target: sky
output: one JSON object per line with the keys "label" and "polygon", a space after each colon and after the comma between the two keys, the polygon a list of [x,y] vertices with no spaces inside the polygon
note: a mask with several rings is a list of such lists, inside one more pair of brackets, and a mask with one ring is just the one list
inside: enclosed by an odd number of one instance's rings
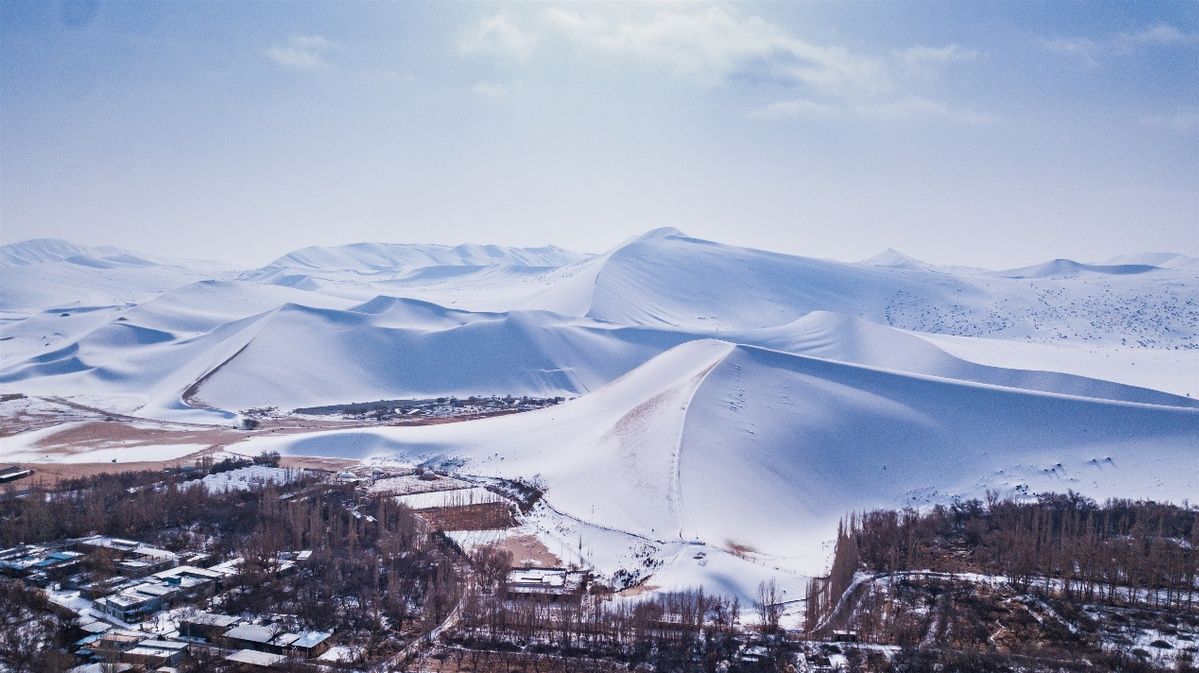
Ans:
{"label": "sky", "polygon": [[927,261],[1003,268],[1059,257],[1093,261],[1146,250],[1199,254],[1199,3],[862,3],[609,4],[170,2],[5,2],[0,3],[0,242],[48,237],[255,266],[299,247],[363,241],[553,245],[597,253],[651,228],[671,226],[701,238],[809,256],[856,261],[890,247]]}

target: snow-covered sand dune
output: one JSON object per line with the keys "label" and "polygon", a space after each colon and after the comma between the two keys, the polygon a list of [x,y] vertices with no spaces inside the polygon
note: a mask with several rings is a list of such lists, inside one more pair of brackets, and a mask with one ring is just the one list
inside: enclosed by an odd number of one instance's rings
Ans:
{"label": "snow-covered sand dune", "polygon": [[[606,322],[537,311],[490,313],[459,311],[416,300],[380,297],[344,309],[346,300],[322,301],[323,307],[286,303],[240,319],[234,316],[268,305],[264,299],[313,298],[303,291],[273,287],[246,293],[240,283],[225,283],[216,288],[203,283],[182,290],[176,304],[161,297],[103,321],[86,323],[90,330],[59,348],[13,363],[0,371],[0,381],[30,392],[52,393],[70,385],[80,390],[145,396],[144,414],[174,420],[191,413],[187,404],[233,411],[270,406],[286,408],[403,397],[491,395],[575,396],[592,391],[664,351],[686,341],[717,336],[741,343],[880,368],[1024,389],[1157,404],[1190,405],[1196,402],[1168,393],[1060,373],[981,366],[953,356],[918,336],[844,315],[818,311],[781,326],[747,330],[708,330],[661,327],[622,327]],[[195,310],[198,291],[226,291],[231,300],[208,314]],[[217,315],[216,325],[202,324]]]}
{"label": "snow-covered sand dune", "polygon": [[[794,592],[802,572],[820,569],[835,520],[851,509],[937,502],[992,490],[1020,494],[1071,489],[1090,495],[1192,500],[1199,491],[1199,405],[1199,297],[1199,265],[1184,255],[1145,252],[1091,265],[1063,259],[1003,272],[927,264],[891,250],[861,263],[844,263],[722,245],[665,229],[646,233],[597,256],[546,248],[366,244],[298,250],[256,270],[238,272],[122,251],[39,239],[0,247],[0,391],[80,401],[146,418],[229,427],[248,407],[296,407],[394,398],[485,395],[567,396],[575,399],[539,411],[452,424],[261,437],[236,445],[237,450],[446,462],[479,477],[535,479],[547,488],[546,532],[611,573],[651,553],[667,565],[654,571],[656,587],[696,582],[748,596],[758,579],[778,574]],[[31,432],[0,441],[25,460],[49,452]],[[119,459],[115,444],[99,456]],[[20,404],[26,415],[40,402]]]}
{"label": "snow-covered sand dune", "polygon": [[[16,311],[0,324],[0,383],[33,394],[131,395],[141,397],[145,415],[189,413],[188,401],[223,410],[225,419],[248,407],[329,404],[393,397],[494,394],[573,396],[587,393],[671,347],[693,339],[713,338],[881,368],[1012,387],[1139,402],[1187,404],[1164,393],[1189,393],[1176,374],[1195,364],[1199,309],[1199,274],[1180,256],[1153,254],[1148,259],[1180,268],[1139,265],[1136,273],[1107,273],[1102,270],[1131,267],[1076,265],[1064,277],[1010,278],[925,264],[891,251],[864,263],[848,264],[726,246],[665,229],[649,232],[600,255],[582,255],[553,248],[368,244],[300,250],[235,280],[226,272],[215,280],[176,264],[118,250],[39,240],[0,247],[1,299],[7,306],[43,305]],[[982,336],[1005,343],[1085,345],[1094,357],[1065,358],[1060,368],[1042,358],[1000,357],[945,339]],[[1164,384],[1129,360],[1107,358],[1103,350],[1130,349],[1152,354]],[[1061,369],[1091,378],[1022,370]],[[312,281],[279,284],[303,276]]]}
{"label": "snow-covered sand dune", "polygon": [[459,424],[320,433],[297,438],[255,439],[234,448],[247,453],[262,451],[361,458],[386,454],[417,462],[465,461],[462,471],[483,475],[535,478],[547,486],[547,500],[558,510],[582,520],[661,541],[692,541],[794,559],[800,569],[814,570],[820,544],[837,518],[856,508],[941,502],[952,496],[981,496],[987,488],[1009,493],[1072,489],[1093,496],[1155,497],[1179,501],[1199,493],[1199,463],[1192,454],[1199,443],[1199,409],[1107,401],[916,376],[703,339],[676,347],[590,395],[542,411]]}

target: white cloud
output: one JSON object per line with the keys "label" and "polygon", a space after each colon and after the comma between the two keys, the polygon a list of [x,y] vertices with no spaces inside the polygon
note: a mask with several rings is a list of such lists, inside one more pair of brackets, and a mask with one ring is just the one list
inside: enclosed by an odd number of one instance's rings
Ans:
{"label": "white cloud", "polygon": [[483,18],[468,28],[459,38],[457,45],[460,52],[464,54],[484,53],[509,55],[522,62],[528,60],[537,41],[536,36],[516,23],[514,17],[504,11],[494,15]]}
{"label": "white cloud", "polygon": [[1117,48],[1129,51],[1141,46],[1190,46],[1199,45],[1199,32],[1186,33],[1169,24],[1159,23],[1147,27],[1135,33],[1122,33],[1117,35],[1113,41]]}
{"label": "white cloud", "polygon": [[1041,46],[1046,50],[1069,56],[1091,59],[1103,49],[1099,43],[1087,38],[1060,38],[1041,39]]}
{"label": "white cloud", "polygon": [[1079,59],[1088,65],[1096,66],[1101,58],[1111,56],[1130,55],[1145,47],[1180,47],[1199,46],[1199,32],[1186,33],[1169,24],[1159,23],[1147,27],[1134,33],[1122,32],[1103,39],[1094,39],[1083,37],[1059,37],[1040,40],[1040,45],[1046,50]]}
{"label": "white cloud", "polygon": [[802,99],[778,101],[750,113],[752,117],[767,119],[803,118],[812,118],[827,119],[843,115],[843,110],[833,105]]}
{"label": "white cloud", "polygon": [[796,38],[777,26],[755,16],[746,17],[729,8],[717,6],[700,10],[662,10],[641,21],[614,21],[599,13],[557,8],[548,10],[546,17],[551,28],[578,48],[605,55],[633,58],[658,65],[679,76],[692,78],[707,84],[716,84],[733,79],[759,79],[806,84],[821,91],[845,95],[886,90],[892,87],[885,63],[875,57],[853,53],[844,47],[816,45]]}
{"label": "white cloud", "polygon": [[[976,125],[992,120],[988,116],[911,95],[916,85],[935,79],[946,67],[980,58],[979,52],[953,44],[942,46],[915,45],[902,50],[870,54],[841,45],[821,45],[797,37],[784,28],[756,16],[747,16],[728,6],[680,6],[646,12],[608,11],[570,5],[519,15],[503,12],[479,20],[460,36],[458,47],[462,54],[486,53],[503,54],[525,63],[536,54],[554,47],[610,61],[620,59],[710,87],[736,82],[765,82],[801,90],[806,97],[776,102],[750,114],[763,118],[828,118],[849,116],[861,119],[937,118]],[[503,95],[489,83],[479,83],[474,90],[483,95]]]}
{"label": "white cloud", "polygon": [[898,99],[875,101],[847,101],[835,103],[825,103],[801,99],[774,102],[750,113],[752,117],[764,119],[855,119],[882,122],[892,122],[929,119],[968,125],[981,125],[993,123],[997,120],[990,115],[917,96],[910,96]]}
{"label": "white cloud", "polygon": [[944,46],[936,47],[921,45],[912,46],[896,52],[895,59],[897,66],[903,68],[903,74],[912,79],[931,80],[936,78],[947,68],[953,65],[978,60],[981,56],[980,52],[962,47],[956,44],[950,44]]}
{"label": "white cloud", "polygon": [[881,121],[895,121],[919,119],[939,119],[951,122],[969,125],[982,125],[997,121],[992,116],[964,108],[949,105],[942,102],[915,96],[910,96],[898,100],[872,103],[854,103],[849,109],[859,117]]}
{"label": "white cloud", "polygon": [[330,67],[324,56],[325,51],[334,46],[332,42],[319,35],[297,35],[290,37],[284,44],[274,44],[264,52],[270,59],[283,66],[306,70],[324,70]]}
{"label": "white cloud", "polygon": [[1143,125],[1174,131],[1186,134],[1199,133],[1199,108],[1178,110],[1167,114],[1145,116],[1141,121]]}
{"label": "white cloud", "polygon": [[496,99],[505,97],[510,93],[505,84],[483,80],[478,82],[472,86],[471,91],[476,94],[484,97]]}
{"label": "white cloud", "polygon": [[960,62],[966,62],[976,60],[981,54],[977,51],[963,48],[956,44],[951,44],[943,47],[932,47],[920,45],[909,47],[899,52],[899,59],[910,65],[945,65]]}

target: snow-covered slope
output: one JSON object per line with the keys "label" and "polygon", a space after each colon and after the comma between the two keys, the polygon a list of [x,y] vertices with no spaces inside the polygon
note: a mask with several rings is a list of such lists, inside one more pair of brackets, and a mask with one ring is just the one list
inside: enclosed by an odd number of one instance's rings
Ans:
{"label": "snow-covered slope", "polygon": [[1086,264],[1066,259],[1056,259],[1042,264],[996,272],[992,274],[999,277],[1020,279],[1059,278],[1071,278],[1086,275],[1123,275],[1147,273],[1160,270],[1157,266],[1144,264],[1096,265]]}
{"label": "snow-covered slope", "polygon": [[1006,492],[1073,489],[1087,494],[1185,499],[1199,489],[1199,462],[1193,460],[1194,446],[1199,445],[1199,409],[1095,400],[908,375],[713,340],[699,340],[680,345],[591,394],[546,410],[461,424],[322,433],[301,438],[260,438],[234,448],[250,453],[271,449],[290,453],[357,457],[394,454],[413,461],[467,461],[460,469],[473,474],[537,479],[546,486],[549,504],[576,519],[660,541],[694,541],[786,559],[798,570],[816,570],[820,545],[837,518],[853,508],[942,501],[951,495],[980,496],[987,487]]}
{"label": "snow-covered slope", "polygon": [[89,256],[89,250],[82,246],[58,239],[32,239],[17,243],[0,246],[0,266],[6,267],[15,266],[21,266],[52,261],[61,261],[73,258],[85,258]]}
{"label": "snow-covered slope", "polygon": [[[790,352],[892,370],[1007,387],[1124,401],[1187,406],[1197,402],[1168,393],[1066,374],[982,366],[951,355],[918,336],[840,314],[817,311],[779,327],[727,332],[616,326],[609,323],[538,311],[490,313],[455,310],[422,301],[382,296],[348,307],[345,300],[326,300],[315,306],[288,302],[273,308],[271,302],[314,298],[301,290],[228,282],[198,283],[123,312],[99,311],[87,331],[62,347],[23,359],[0,370],[0,381],[29,392],[51,393],[66,388],[99,393],[141,396],[147,415],[153,409],[172,418],[189,404],[233,411],[270,406],[287,408],[391,398],[490,395],[576,396],[593,390],[680,343],[714,336]],[[209,312],[199,310],[216,298],[225,298]]]}
{"label": "snow-covered slope", "polygon": [[[665,229],[639,236],[602,255],[584,258],[554,249],[523,250],[473,246],[352,246],[302,251],[283,260],[329,277],[310,283],[278,283],[278,276],[193,282],[187,271],[155,264],[106,269],[67,262],[89,250],[59,242],[34,241],[5,248],[14,264],[0,271],[21,275],[11,288],[25,294],[44,285],[28,282],[44,269],[60,283],[52,292],[74,296],[106,288],[97,273],[109,274],[121,291],[146,293],[140,302],[52,308],[0,324],[0,383],[28,393],[134,395],[149,413],[187,413],[187,400],[230,412],[263,406],[293,407],[387,398],[487,394],[570,396],[587,393],[679,343],[708,337],[898,371],[1025,389],[1146,403],[1189,404],[1187,400],[1147,388],[1175,393],[1191,391],[1138,377],[1111,377],[1141,388],[1100,380],[1094,368],[1083,368],[1091,379],[1051,372],[981,366],[931,345],[928,338],[891,329],[887,325],[932,333],[1060,342],[1182,347],[1192,346],[1199,317],[1196,273],[1183,269],[1030,280],[839,263],[726,246]],[[441,266],[396,269],[375,278],[363,269],[430,262]],[[566,260],[557,268],[512,265]],[[167,290],[146,291],[148,278]],[[501,261],[489,266],[473,265],[492,257]]]}
{"label": "snow-covered slope", "polygon": [[911,270],[932,271],[937,270],[934,266],[890,248],[882,252],[861,262],[864,265],[907,269]]}
{"label": "snow-covered slope", "polygon": [[224,408],[243,409],[256,406],[283,405],[287,408],[339,402],[393,398],[515,394],[541,396],[574,395],[593,390],[687,337],[650,333],[629,333],[596,327],[585,321],[544,313],[462,314],[454,326],[454,313],[429,304],[417,305],[427,316],[415,316],[412,304],[403,302],[384,314],[326,310],[287,305],[263,317],[255,338],[200,386],[195,397]]}
{"label": "snow-covered slope", "polygon": [[179,262],[172,260],[153,260],[147,256],[105,246],[90,248],[55,239],[35,239],[0,246],[0,310],[28,314],[59,308],[105,306],[143,301],[157,294],[196,280],[227,275],[217,264],[200,262]]}
{"label": "snow-covered slope", "polygon": [[659,230],[629,242],[602,257],[588,315],[613,322],[717,330],[769,327],[788,323],[812,311],[831,311],[913,331],[964,336],[979,336],[1046,342],[1062,339],[1109,343],[1129,343],[1158,348],[1194,348],[1199,327],[1199,274],[1192,270],[1131,269],[1137,273],[1057,274],[1041,265],[1038,278],[941,273],[826,261],[734,247],[691,238],[673,230]]}
{"label": "snow-covered slope", "polygon": [[365,274],[400,271],[426,267],[457,266],[476,267],[498,265],[544,267],[555,267],[581,261],[588,256],[552,246],[533,248],[519,248],[490,245],[462,245],[456,246],[384,243],[358,243],[334,247],[310,247],[287,254],[268,265],[266,270],[285,269],[297,272],[315,272],[322,273],[344,271]]}
{"label": "snow-covered slope", "polygon": [[1094,375],[1082,376],[1059,372],[1043,366],[987,366],[947,352],[927,338],[840,314],[815,311],[787,325],[734,335],[738,342],[787,352],[864,365],[883,369],[1035,391],[1052,392],[1084,397],[1156,404],[1199,406],[1199,401],[1180,398],[1183,393],[1170,391],[1164,393],[1150,388],[1105,380]]}
{"label": "snow-covered slope", "polygon": [[[257,270],[235,274],[108,248],[88,248],[59,241],[32,241],[0,247],[0,391],[77,400],[147,418],[228,426],[248,407],[296,407],[391,398],[487,395],[567,396],[574,400],[538,411],[461,423],[255,438],[237,449],[448,461],[477,476],[533,479],[545,485],[552,516],[612,573],[644,543],[667,565],[654,575],[666,587],[693,581],[749,596],[748,579],[820,568],[834,521],[849,509],[940,501],[990,488],[1011,493],[1072,489],[1091,495],[1192,499],[1199,488],[1194,448],[1199,442],[1199,362],[1199,268],[1182,255],[1136,255],[1097,265],[1060,260],[1006,272],[931,266],[892,251],[862,263],[845,263],[729,246],[666,229],[648,232],[597,256],[538,249],[367,244],[300,250]],[[9,446],[30,444],[28,433],[4,440]],[[707,544],[707,558],[691,548]]]}
{"label": "snow-covered slope", "polygon": [[1143,252],[1133,254],[1117,256],[1102,263],[1106,265],[1148,265],[1163,268],[1199,268],[1199,257],[1189,256],[1177,253],[1163,252]]}
{"label": "snow-covered slope", "polygon": [[893,249],[889,248],[870,258],[861,261],[860,264],[864,265],[918,271],[965,274],[985,273],[983,269],[972,267],[952,265],[935,265],[915,258]]}
{"label": "snow-covered slope", "polygon": [[837,513],[860,508],[945,501],[950,496],[981,496],[988,487],[1005,494],[1073,490],[1100,498],[1113,495],[1179,500],[1189,498],[1199,487],[1199,461],[1194,461],[1194,447],[1199,445],[1199,409],[1120,403],[913,376],[738,346],[709,375],[690,403],[683,439],[683,534],[713,541],[728,539],[769,553],[802,555],[815,542],[806,531],[829,530]]}

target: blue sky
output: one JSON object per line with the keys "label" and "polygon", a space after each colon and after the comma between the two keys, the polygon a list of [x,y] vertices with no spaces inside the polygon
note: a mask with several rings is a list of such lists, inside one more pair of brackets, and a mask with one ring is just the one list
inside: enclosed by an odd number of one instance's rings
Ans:
{"label": "blue sky", "polygon": [[11,2],[0,3],[0,237],[6,242],[41,236],[257,265],[298,246],[359,241],[549,243],[596,252],[649,228],[670,225],[704,238],[813,256],[858,260],[889,246],[931,261],[1004,267],[1063,256],[1093,261],[1140,250],[1199,251],[1199,3],[924,3],[550,4]]}

